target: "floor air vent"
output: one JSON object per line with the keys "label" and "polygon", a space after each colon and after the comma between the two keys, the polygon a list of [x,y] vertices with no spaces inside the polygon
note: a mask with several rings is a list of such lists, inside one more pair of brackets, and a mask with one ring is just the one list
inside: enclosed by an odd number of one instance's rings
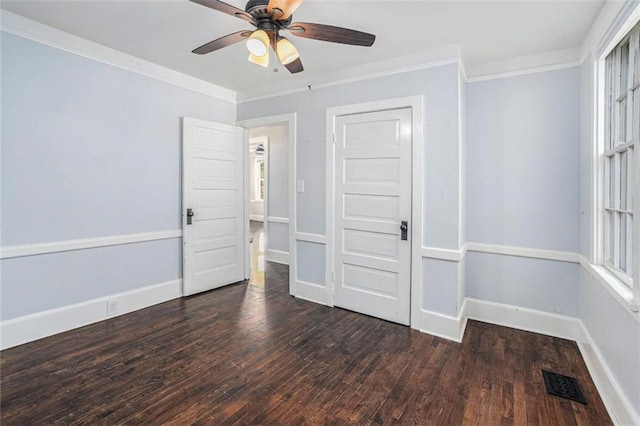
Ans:
{"label": "floor air vent", "polygon": [[565,398],[587,405],[587,402],[582,392],[576,379],[575,378],[543,370],[542,371],[544,380],[548,394]]}

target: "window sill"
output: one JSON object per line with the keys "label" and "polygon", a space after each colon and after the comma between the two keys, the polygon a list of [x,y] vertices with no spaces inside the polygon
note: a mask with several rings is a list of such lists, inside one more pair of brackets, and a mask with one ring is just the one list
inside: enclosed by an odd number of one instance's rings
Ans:
{"label": "window sill", "polygon": [[580,264],[592,274],[608,291],[624,308],[633,314],[635,318],[640,320],[638,301],[634,301],[632,290],[617,277],[603,266],[596,265],[589,262],[582,256],[580,258]]}

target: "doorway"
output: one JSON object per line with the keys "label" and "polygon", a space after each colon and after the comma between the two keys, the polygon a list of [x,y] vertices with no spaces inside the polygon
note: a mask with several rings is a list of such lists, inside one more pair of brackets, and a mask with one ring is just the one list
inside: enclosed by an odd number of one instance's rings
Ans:
{"label": "doorway", "polygon": [[247,266],[246,276],[259,285],[264,285],[266,262],[272,262],[290,265],[290,243],[293,231],[293,173],[295,126],[295,114],[242,121],[237,124],[245,128],[246,161],[245,172],[247,184],[245,188],[247,251]]}

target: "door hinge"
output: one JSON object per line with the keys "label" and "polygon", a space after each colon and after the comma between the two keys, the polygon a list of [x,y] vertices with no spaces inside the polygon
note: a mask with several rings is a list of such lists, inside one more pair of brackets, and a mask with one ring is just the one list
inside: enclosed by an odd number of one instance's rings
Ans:
{"label": "door hinge", "polygon": [[336,141],[336,137],[335,133],[333,133],[332,137],[332,141],[335,145]]}
{"label": "door hinge", "polygon": [[332,282],[335,282],[335,272],[332,272]]}

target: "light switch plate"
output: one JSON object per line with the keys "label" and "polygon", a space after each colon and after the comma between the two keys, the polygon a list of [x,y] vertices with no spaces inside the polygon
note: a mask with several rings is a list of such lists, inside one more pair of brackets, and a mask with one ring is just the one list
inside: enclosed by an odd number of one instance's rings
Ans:
{"label": "light switch plate", "polygon": [[304,193],[305,189],[305,184],[304,180],[297,180],[296,187],[297,192],[300,193]]}

